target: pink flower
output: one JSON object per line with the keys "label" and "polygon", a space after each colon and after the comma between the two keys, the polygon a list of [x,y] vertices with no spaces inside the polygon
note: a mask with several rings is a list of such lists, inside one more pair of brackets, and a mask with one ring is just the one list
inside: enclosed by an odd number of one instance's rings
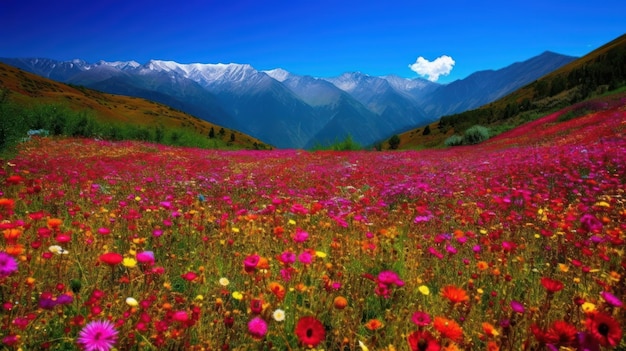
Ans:
{"label": "pink flower", "polygon": [[298,256],[298,260],[302,263],[307,265],[311,263],[313,258],[313,257],[309,251],[304,251]]}
{"label": "pink flower", "polygon": [[137,262],[145,264],[150,265],[154,264],[155,260],[154,252],[150,251],[144,251],[136,254],[136,258]]}
{"label": "pink flower", "polygon": [[260,260],[260,256],[256,254],[254,254],[247,256],[244,260],[244,270],[249,273],[254,271]]}
{"label": "pink flower", "polygon": [[293,236],[293,238],[294,242],[299,243],[305,242],[308,238],[309,237],[309,233],[305,231],[300,228],[297,228],[295,233]]}
{"label": "pink flower", "polygon": [[266,335],[268,327],[267,322],[260,317],[256,317],[249,321],[248,326],[248,331],[251,336],[255,339],[259,340],[261,339]]}
{"label": "pink flower", "polygon": [[117,339],[118,332],[114,327],[112,323],[107,320],[103,320],[101,321],[93,321],[87,324],[79,333],[77,342],[82,345],[86,351],[110,351]]}
{"label": "pink flower", "polygon": [[430,324],[431,323],[431,319],[429,315],[428,314],[424,312],[418,311],[413,314],[411,319],[413,323],[417,325],[418,326],[426,326]]}

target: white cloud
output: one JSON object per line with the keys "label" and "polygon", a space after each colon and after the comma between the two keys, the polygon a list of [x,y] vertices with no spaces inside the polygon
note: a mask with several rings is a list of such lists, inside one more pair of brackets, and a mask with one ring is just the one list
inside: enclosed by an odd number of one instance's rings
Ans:
{"label": "white cloud", "polygon": [[455,63],[455,62],[450,56],[444,55],[437,58],[433,61],[429,61],[422,57],[418,57],[415,63],[409,65],[409,68],[417,73],[422,76],[426,76],[428,80],[434,82],[438,80],[440,75],[448,75],[451,71]]}

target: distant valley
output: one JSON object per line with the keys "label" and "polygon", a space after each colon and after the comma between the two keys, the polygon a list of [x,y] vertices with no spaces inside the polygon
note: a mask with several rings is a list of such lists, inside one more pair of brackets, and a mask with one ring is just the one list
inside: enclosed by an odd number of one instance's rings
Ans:
{"label": "distant valley", "polygon": [[443,116],[476,108],[498,99],[576,59],[549,51],[525,61],[516,63],[501,69],[477,72],[464,79],[443,85],[418,78],[408,79],[395,76],[376,77],[360,73],[348,73],[332,78],[320,78],[296,75],[281,69],[260,71],[247,64],[182,64],[171,61],[152,60],[144,64],[133,62],[104,62],[88,63],[82,60],[62,61],[38,58],[0,58],[1,62],[35,74],[65,83],[87,87],[109,93],[139,97],[162,103],[218,125],[240,131],[278,148],[310,148],[344,139],[348,134],[360,145],[371,145],[399,132],[431,123]]}

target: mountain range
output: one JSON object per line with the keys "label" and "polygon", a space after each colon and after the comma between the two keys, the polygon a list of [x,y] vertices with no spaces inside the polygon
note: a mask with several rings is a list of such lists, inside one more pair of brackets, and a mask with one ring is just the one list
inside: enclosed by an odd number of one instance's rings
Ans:
{"label": "mountain range", "polygon": [[410,79],[393,76],[376,77],[357,72],[330,78],[318,78],[293,74],[282,69],[260,71],[247,64],[183,64],[172,61],[152,60],[144,64],[133,61],[89,63],[78,59],[67,61],[37,58],[0,58],[0,61],[35,74],[65,83],[83,86],[109,93],[141,97],[168,105],[218,125],[243,132],[279,148],[310,148],[335,142],[349,135],[360,145],[371,145],[401,131],[428,124],[443,116],[476,108],[493,101],[543,76],[576,59],[572,57],[550,52],[545,52],[535,57],[497,70],[481,71],[448,84],[440,84],[419,78]]}

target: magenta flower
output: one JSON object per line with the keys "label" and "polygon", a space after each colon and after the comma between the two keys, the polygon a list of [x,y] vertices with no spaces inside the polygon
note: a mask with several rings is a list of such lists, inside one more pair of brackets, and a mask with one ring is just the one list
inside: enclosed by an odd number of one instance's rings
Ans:
{"label": "magenta flower", "polygon": [[248,331],[249,333],[253,338],[258,340],[263,338],[266,335],[268,327],[267,322],[260,317],[256,317],[249,321],[248,326]]}
{"label": "magenta flower", "polygon": [[426,313],[421,311],[418,311],[413,314],[411,318],[411,321],[418,326],[426,326],[430,324],[431,323],[431,319],[429,315],[429,314]]}
{"label": "magenta flower", "polygon": [[309,237],[309,233],[299,228],[297,228],[295,233],[293,236],[293,238],[294,242],[299,243],[305,242],[308,238]]}
{"label": "magenta flower", "polygon": [[619,308],[623,306],[623,303],[618,297],[611,293],[606,291],[602,291],[600,295],[607,303],[615,307]]}
{"label": "magenta flower", "polygon": [[302,263],[306,265],[312,263],[313,256],[312,255],[309,251],[304,251],[299,255],[298,256],[298,260]]}
{"label": "magenta flower", "polygon": [[155,257],[153,252],[151,251],[144,251],[136,254],[136,258],[137,262],[144,264],[151,265],[153,265],[155,261]]}
{"label": "magenta flower", "polygon": [[87,324],[79,333],[77,342],[83,346],[84,350],[89,351],[110,351],[117,339],[118,332],[110,321],[106,320],[102,320],[100,321],[93,321]]}
{"label": "magenta flower", "polygon": [[513,311],[521,314],[525,312],[525,308],[523,304],[522,303],[515,300],[510,301],[510,305]]}
{"label": "magenta flower", "polygon": [[400,278],[397,273],[396,273],[392,271],[381,271],[378,275],[378,282],[388,286],[394,284],[392,285],[403,286],[405,283]]}
{"label": "magenta flower", "polygon": [[249,273],[254,271],[260,260],[260,256],[256,254],[254,254],[247,256],[244,260],[244,267],[245,271]]}
{"label": "magenta flower", "polygon": [[281,262],[287,265],[289,265],[295,262],[296,258],[296,257],[295,253],[288,251],[284,251],[280,256],[280,258],[279,258]]}
{"label": "magenta flower", "polygon": [[16,260],[11,256],[5,252],[0,252],[0,278],[3,278],[8,276],[12,274],[18,270],[18,264]]}

